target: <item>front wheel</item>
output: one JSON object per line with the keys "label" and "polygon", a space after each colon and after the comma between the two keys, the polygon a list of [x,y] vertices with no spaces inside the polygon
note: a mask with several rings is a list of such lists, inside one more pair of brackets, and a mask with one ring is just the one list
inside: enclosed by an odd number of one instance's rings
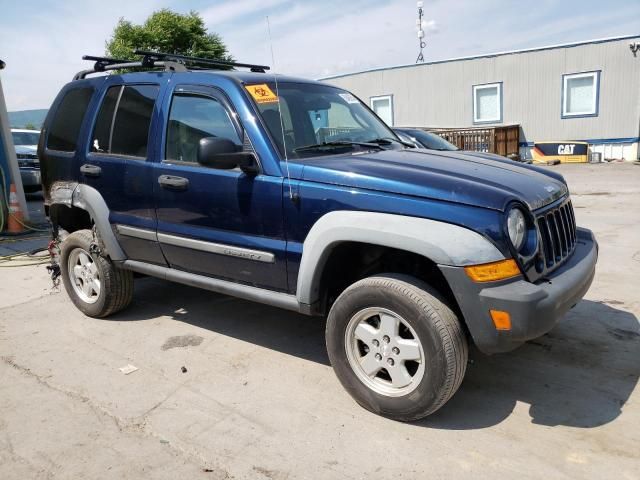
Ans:
{"label": "front wheel", "polygon": [[430,415],[446,403],[457,390],[464,376],[468,355],[468,349],[464,332],[454,312],[436,291],[426,284],[412,277],[400,275],[386,275],[366,278],[352,285],[341,294],[332,307],[327,320],[326,338],[328,353],[335,372],[344,387],[360,405],[373,412],[399,421],[411,421]]}
{"label": "front wheel", "polygon": [[133,275],[131,271],[119,269],[110,260],[92,252],[93,235],[90,230],[80,230],[71,234],[63,241],[61,249],[60,262],[62,277],[65,288],[69,296],[78,309],[88,316],[99,318],[106,317],[127,307],[131,302],[133,295]]}

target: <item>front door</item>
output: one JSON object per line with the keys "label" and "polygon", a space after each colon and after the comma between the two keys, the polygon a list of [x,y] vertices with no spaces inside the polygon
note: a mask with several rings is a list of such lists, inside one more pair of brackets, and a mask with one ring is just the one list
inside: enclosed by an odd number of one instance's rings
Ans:
{"label": "front door", "polygon": [[165,99],[163,107],[166,129],[162,136],[161,160],[155,165],[154,188],[158,226],[158,239],[164,255],[172,268],[258,286],[281,290],[286,290],[285,240],[283,228],[282,205],[283,178],[263,175],[247,175],[239,169],[223,170],[198,165],[197,151],[200,138],[221,137],[231,140],[241,149],[252,149],[232,106],[223,93],[215,88],[191,85],[177,85]]}

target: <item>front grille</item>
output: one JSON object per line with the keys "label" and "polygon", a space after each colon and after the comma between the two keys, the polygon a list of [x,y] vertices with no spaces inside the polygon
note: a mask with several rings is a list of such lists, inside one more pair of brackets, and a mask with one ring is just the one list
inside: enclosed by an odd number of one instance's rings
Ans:
{"label": "front grille", "polygon": [[544,212],[537,217],[537,222],[542,242],[542,252],[544,256],[545,268],[547,272],[552,270],[561,264],[574,251],[576,244],[576,225],[574,213],[571,201],[567,200],[559,206],[553,209]]}

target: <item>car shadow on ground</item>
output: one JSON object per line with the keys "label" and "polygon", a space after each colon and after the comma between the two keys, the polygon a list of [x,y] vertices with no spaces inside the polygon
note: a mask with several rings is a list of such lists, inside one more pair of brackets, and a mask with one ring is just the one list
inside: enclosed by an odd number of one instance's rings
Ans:
{"label": "car shadow on ground", "polygon": [[[583,300],[548,334],[509,353],[491,356],[484,355],[472,348],[465,378],[460,389],[448,403],[433,415],[416,423],[427,428],[461,430],[491,427],[505,420],[520,403],[528,408],[532,423],[550,426],[562,425],[580,428],[593,428],[616,420],[634,390],[640,376],[640,327],[635,315],[612,306],[620,303],[613,300],[605,303]],[[144,320],[164,315],[213,332],[329,366],[324,343],[324,320],[150,278],[136,281],[136,296],[133,304],[128,310],[110,318],[116,321]]]}

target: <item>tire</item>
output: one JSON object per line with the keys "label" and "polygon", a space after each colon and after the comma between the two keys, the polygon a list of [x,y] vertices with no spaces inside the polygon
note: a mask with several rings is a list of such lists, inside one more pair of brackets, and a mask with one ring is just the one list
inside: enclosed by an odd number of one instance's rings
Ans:
{"label": "tire", "polygon": [[[63,282],[68,295],[77,308],[89,317],[103,318],[122,310],[131,303],[133,296],[133,275],[131,271],[123,270],[116,267],[110,260],[92,252],[91,246],[94,242],[92,230],[78,230],[66,237],[61,246],[60,263]],[[78,275],[74,268],[78,267]]]}
{"label": "tire", "polygon": [[[374,413],[399,421],[413,421],[432,414],[445,404],[459,388],[465,373],[468,356],[468,348],[465,334],[458,318],[439,293],[424,282],[406,275],[385,274],[364,279],[353,284],[340,295],[331,308],[327,321],[326,338],[328,354],[335,373],[344,387],[360,405]],[[396,336],[384,334],[394,331]]]}

